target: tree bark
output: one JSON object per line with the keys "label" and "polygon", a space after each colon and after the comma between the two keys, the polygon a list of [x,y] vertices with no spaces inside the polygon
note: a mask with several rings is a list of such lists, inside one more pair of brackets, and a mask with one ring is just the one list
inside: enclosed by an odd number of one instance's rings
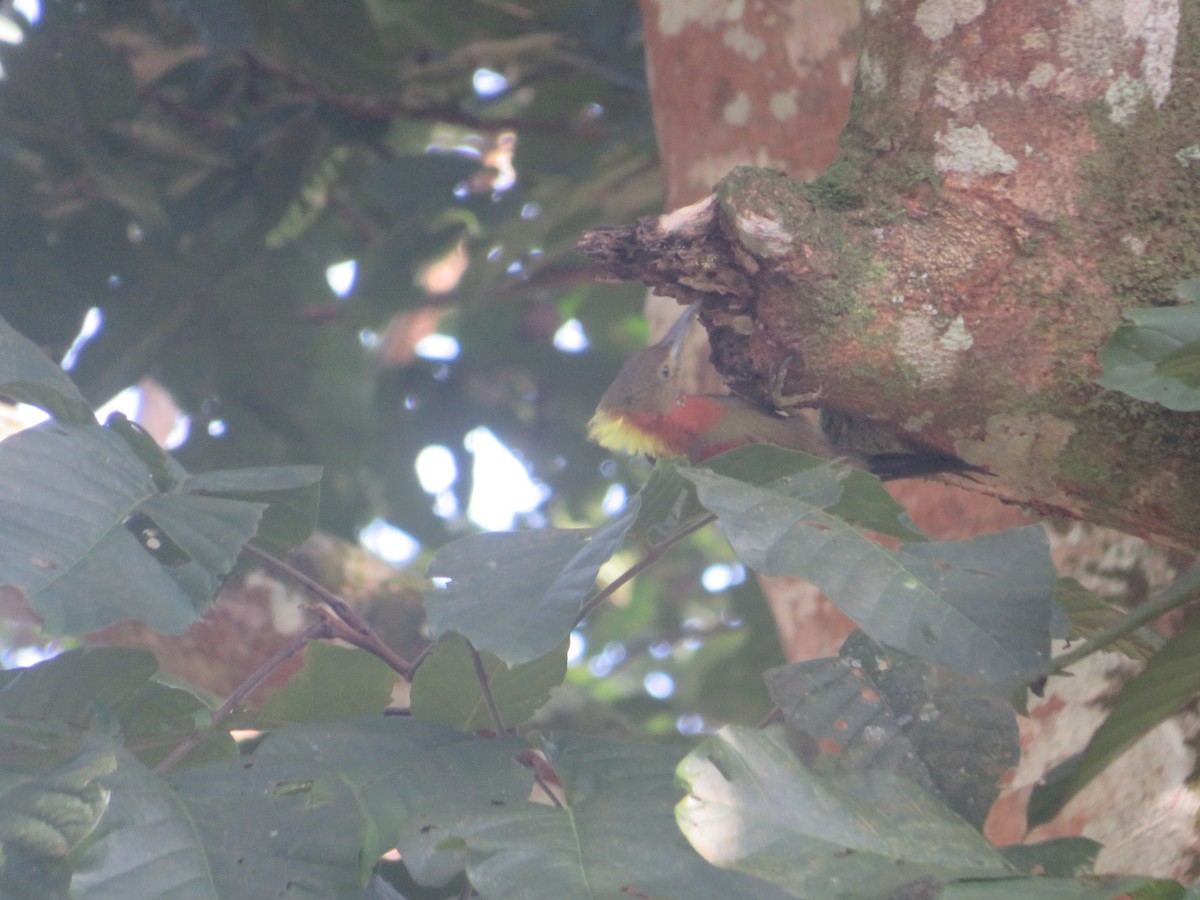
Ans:
{"label": "tree bark", "polygon": [[1200,270],[1200,169],[1188,156],[1200,110],[1200,9],[1168,0],[1047,4],[1038,0],[900,0],[886,4],[867,2],[857,91],[839,159],[811,186],[762,168],[735,170],[704,200],[655,220],[590,235],[584,246],[620,278],[636,278],[681,301],[703,300],[715,363],[730,388],[762,402],[821,405],[843,443],[860,450],[923,446],[953,453],[996,474],[970,486],[1040,513],[1086,519],[1181,547],[1200,546],[1200,416],[1172,412],[1096,386],[1098,349],[1119,323],[1122,308],[1171,303],[1174,284]]}

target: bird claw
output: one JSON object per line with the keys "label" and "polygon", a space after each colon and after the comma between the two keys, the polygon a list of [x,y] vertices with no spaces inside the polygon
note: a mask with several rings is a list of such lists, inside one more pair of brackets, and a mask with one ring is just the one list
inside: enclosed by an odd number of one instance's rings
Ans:
{"label": "bird claw", "polygon": [[788,355],[773,377],[770,393],[771,405],[778,410],[785,410],[791,408],[816,406],[816,401],[823,395],[823,390],[820,386],[814,391],[795,394],[787,394],[784,389],[788,372],[789,364],[793,357]]}

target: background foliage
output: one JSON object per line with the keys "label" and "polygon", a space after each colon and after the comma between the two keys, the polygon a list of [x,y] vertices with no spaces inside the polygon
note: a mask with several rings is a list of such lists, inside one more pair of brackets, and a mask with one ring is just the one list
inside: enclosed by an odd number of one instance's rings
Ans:
{"label": "background foliage", "polygon": [[[21,45],[5,47],[0,119],[7,146],[0,162],[0,304],[12,325],[61,357],[90,307],[103,312],[103,328],[79,353],[71,373],[90,402],[101,403],[148,374],[164,384],[191,418],[191,436],[178,452],[185,465],[204,468],[316,461],[326,466],[322,526],[347,535],[381,513],[423,540],[444,541],[447,528],[416,481],[412,460],[429,443],[443,444],[458,455],[461,472],[472,468],[461,438],[482,423],[521,453],[535,475],[575,508],[595,494],[600,453],[581,442],[586,412],[622,354],[637,344],[635,292],[594,286],[571,250],[582,228],[651,212],[661,202],[634,3],[133,3],[48,3]],[[420,359],[404,343],[405,314],[431,304],[447,314],[438,326],[457,338],[462,352],[453,363]],[[461,243],[471,264],[450,295],[433,298],[418,284],[422,271]],[[581,356],[555,351],[550,339],[564,320],[582,316],[592,349]],[[357,284],[345,299],[330,290],[325,269],[348,259],[358,262]],[[514,142],[515,182],[487,166],[486,154]],[[485,98],[472,85],[484,66],[506,79],[507,89]],[[464,508],[470,481],[458,484]]]}
{"label": "background foliage", "polygon": [[[583,228],[655,211],[659,196],[634,3],[139,1],[110,4],[46,3],[22,40],[0,48],[0,396],[38,406],[53,418],[0,443],[0,587],[63,644],[126,618],[170,634],[190,625],[252,560],[305,582],[275,560],[317,527],[347,537],[382,515],[430,547],[425,605],[434,647],[421,661],[398,658],[340,599],[311,588],[325,605],[286,653],[304,652],[303,670],[259,706],[246,706],[253,679],[227,699],[165,681],[148,651],[78,646],[42,663],[0,671],[0,894],[25,897],[187,896],[544,897],[1085,897],[1184,897],[1179,884],[1134,877],[1108,882],[1085,874],[1097,847],[1081,839],[997,852],[978,830],[1017,747],[1013,698],[1050,673],[1050,636],[1102,628],[1116,613],[1055,575],[1038,528],[945,545],[927,540],[869,475],[769,447],[744,448],[701,469],[613,461],[581,441],[585,419],[620,358],[644,341],[635,292],[593,284],[571,248]],[[1095,742],[1041,798],[1052,813],[1117,751],[1197,693],[1188,634],[1162,648]],[[861,626],[839,657],[783,667],[767,612],[744,568],[813,580]],[[471,461],[463,437],[482,423],[509,445],[554,498],[513,533],[466,533]],[[92,408],[147,376],[166,386],[191,423],[173,457],[120,414],[98,424]],[[459,461],[454,503],[427,494],[413,467],[427,445],[444,445]],[[454,359],[422,358],[415,338],[435,329],[458,340]],[[585,353],[554,341],[572,318],[590,341]],[[327,269],[354,260],[353,290],[335,291]],[[430,291],[429,272],[457,259],[457,280]],[[571,635],[591,646],[586,665],[567,666]],[[76,339],[90,309],[101,327],[85,342]],[[787,728],[749,729],[771,711]]]}

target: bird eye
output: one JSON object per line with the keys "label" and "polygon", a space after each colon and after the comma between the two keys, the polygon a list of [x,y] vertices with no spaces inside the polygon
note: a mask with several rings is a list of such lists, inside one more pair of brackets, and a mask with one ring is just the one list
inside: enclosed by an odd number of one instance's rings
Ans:
{"label": "bird eye", "polygon": [[665,379],[670,377],[671,373],[670,365],[664,364],[660,370],[660,376]]}

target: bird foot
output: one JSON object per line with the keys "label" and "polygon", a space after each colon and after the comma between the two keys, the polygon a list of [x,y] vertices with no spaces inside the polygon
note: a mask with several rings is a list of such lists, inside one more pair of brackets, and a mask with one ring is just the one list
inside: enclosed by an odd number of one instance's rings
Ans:
{"label": "bird foot", "polygon": [[784,390],[789,366],[792,356],[788,356],[776,372],[773,378],[770,393],[770,398],[773,408],[781,411],[794,408],[809,407],[815,406],[818,399],[822,396],[823,390],[819,386],[815,391],[789,394]]}

